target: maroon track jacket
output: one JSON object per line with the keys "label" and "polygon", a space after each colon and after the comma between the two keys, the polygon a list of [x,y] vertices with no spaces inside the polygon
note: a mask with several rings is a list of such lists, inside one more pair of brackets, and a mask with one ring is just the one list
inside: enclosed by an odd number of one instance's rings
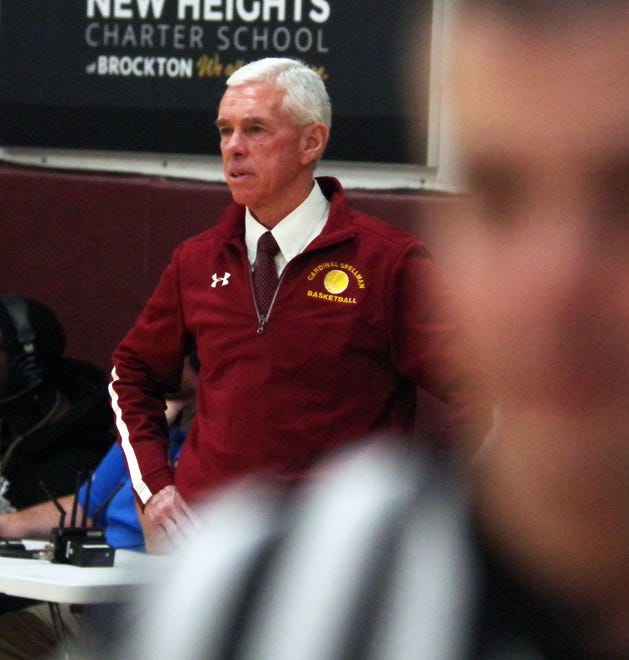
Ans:
{"label": "maroon track jacket", "polygon": [[[251,472],[265,473],[282,482],[301,478],[322,453],[373,433],[409,431],[414,423],[416,385],[449,402],[453,427],[487,423],[487,411],[463,376],[451,366],[456,347],[456,326],[443,315],[440,303],[444,294],[428,251],[415,237],[348,207],[341,185],[332,178],[318,178],[318,182],[332,206],[323,232],[286,266],[267,317],[259,317],[254,300],[251,273],[244,242],[244,206],[230,204],[217,225],[180,244],[138,320],[114,352],[111,392],[122,447],[138,499],[143,503],[163,487],[174,482],[185,500],[192,501],[232,478]],[[177,388],[182,361],[191,341],[195,342],[200,364],[196,418],[185,441],[175,473],[167,462],[163,393]]]}

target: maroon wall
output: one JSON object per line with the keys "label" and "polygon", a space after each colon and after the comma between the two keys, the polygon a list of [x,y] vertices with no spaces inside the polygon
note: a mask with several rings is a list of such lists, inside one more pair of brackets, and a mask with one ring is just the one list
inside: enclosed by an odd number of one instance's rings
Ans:
{"label": "maroon wall", "polygon": [[[109,371],[111,351],[133,322],[156,283],[174,248],[182,239],[199,232],[215,222],[230,199],[226,185],[164,179],[157,177],[65,172],[7,166],[0,166],[0,232],[1,239],[0,294],[17,293],[37,298],[55,309],[67,333],[67,355],[92,361]],[[433,220],[435,210],[447,203],[448,197],[428,193],[348,191],[349,197],[356,207],[389,220],[421,235],[424,227]]]}

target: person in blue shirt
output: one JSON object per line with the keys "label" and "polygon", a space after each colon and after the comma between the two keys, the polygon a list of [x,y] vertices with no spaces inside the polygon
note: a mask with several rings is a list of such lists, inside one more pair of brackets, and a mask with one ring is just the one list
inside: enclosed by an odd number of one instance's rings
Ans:
{"label": "person in blue shirt", "polygon": [[[107,543],[113,547],[140,551],[151,550],[150,543],[145,547],[145,528],[142,514],[136,504],[127,467],[120,446],[116,443],[110,449],[92,476],[87,511],[88,518],[95,525],[104,529]],[[167,398],[166,416],[169,426],[169,455],[171,462],[175,463],[180,451],[195,410],[194,399],[195,390],[193,376],[184,371],[181,391]],[[86,501],[87,481],[79,490],[78,498],[79,506]]]}
{"label": "person in blue shirt", "polygon": [[[104,529],[107,543],[113,547],[143,551],[145,547],[143,532],[135,507],[135,503],[122,450],[113,445],[92,476],[87,511],[87,516],[96,526]],[[88,485],[86,481],[79,491],[79,503],[84,502]]]}

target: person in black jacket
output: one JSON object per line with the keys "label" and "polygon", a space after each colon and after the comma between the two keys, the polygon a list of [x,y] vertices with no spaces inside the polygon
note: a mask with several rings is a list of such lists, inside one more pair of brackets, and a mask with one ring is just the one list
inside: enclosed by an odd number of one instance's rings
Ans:
{"label": "person in black jacket", "polygon": [[81,472],[85,475],[96,467],[114,441],[114,435],[105,374],[96,365],[64,356],[65,336],[59,321],[52,310],[40,302],[20,296],[0,296],[0,512],[18,510],[49,499],[42,484],[55,497],[74,492]]}

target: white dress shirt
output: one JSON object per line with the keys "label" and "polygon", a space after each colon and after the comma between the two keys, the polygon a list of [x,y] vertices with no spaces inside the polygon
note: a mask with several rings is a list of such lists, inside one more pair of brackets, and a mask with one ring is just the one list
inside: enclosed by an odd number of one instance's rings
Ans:
{"label": "white dress shirt", "polygon": [[[271,230],[280,250],[275,259],[278,275],[281,275],[287,263],[295,256],[301,253],[321,232],[329,215],[330,203],[322,192],[318,184],[315,184],[307,198],[295,209],[286,216]],[[258,222],[247,207],[245,217],[245,239],[249,261],[253,269],[255,263],[258,238],[269,229]]]}

